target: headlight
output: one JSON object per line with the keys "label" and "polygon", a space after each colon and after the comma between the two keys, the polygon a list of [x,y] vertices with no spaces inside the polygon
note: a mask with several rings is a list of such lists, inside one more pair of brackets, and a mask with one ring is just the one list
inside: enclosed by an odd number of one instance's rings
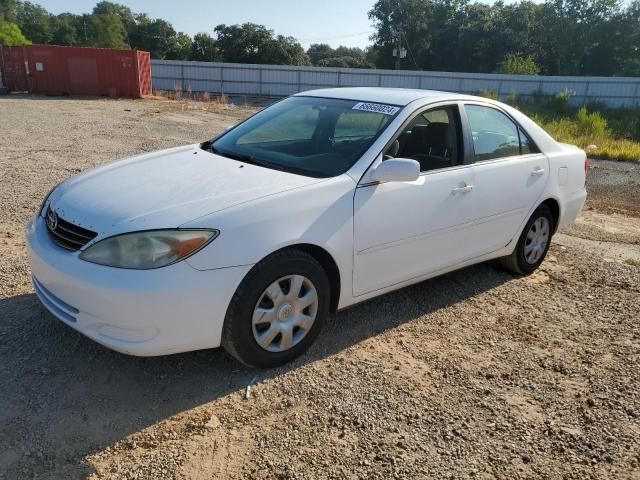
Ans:
{"label": "headlight", "polygon": [[80,258],[86,261],[112,267],[143,270],[163,267],[177,262],[195,253],[212,241],[220,234],[218,230],[157,230],[123,234],[101,240],[80,254]]}

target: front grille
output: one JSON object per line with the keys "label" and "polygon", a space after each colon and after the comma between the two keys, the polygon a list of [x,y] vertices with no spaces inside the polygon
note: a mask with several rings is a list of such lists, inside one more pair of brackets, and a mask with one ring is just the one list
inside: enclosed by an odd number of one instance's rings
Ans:
{"label": "front grille", "polygon": [[[58,216],[49,208],[45,219],[47,224],[47,229],[52,239],[60,246],[66,249],[75,251],[79,250],[90,241],[96,237],[97,233],[83,228],[66,221]],[[57,221],[51,221],[52,216],[56,217]]]}

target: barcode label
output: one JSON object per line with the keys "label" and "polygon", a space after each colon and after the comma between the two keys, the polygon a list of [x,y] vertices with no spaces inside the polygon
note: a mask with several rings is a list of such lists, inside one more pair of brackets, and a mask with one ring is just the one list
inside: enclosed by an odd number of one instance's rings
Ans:
{"label": "barcode label", "polygon": [[372,103],[365,103],[361,102],[356,104],[353,108],[353,110],[368,111],[366,112],[379,113],[391,116],[395,115],[400,109],[400,107],[382,104]]}

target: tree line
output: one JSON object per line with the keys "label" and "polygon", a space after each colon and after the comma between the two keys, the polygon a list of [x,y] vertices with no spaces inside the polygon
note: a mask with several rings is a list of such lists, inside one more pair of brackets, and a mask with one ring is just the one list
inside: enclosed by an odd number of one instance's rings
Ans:
{"label": "tree line", "polygon": [[[509,4],[499,1],[489,4],[464,0],[377,0],[368,14],[375,27],[371,46],[366,49],[343,47],[333,48],[326,44],[313,44],[306,52],[296,38],[278,35],[264,26],[248,23],[241,25],[218,25],[209,33],[201,32],[192,36],[175,30],[170,22],[133,11],[124,5],[106,1],[97,3],[92,12],[80,15],[68,13],[54,15],[35,3],[18,0],[0,0],[0,44],[20,44],[29,43],[142,49],[151,52],[152,58],[164,59],[363,68],[395,68],[426,70],[562,75],[640,75],[640,0],[546,0],[542,4],[524,0]],[[398,60],[393,51],[406,53],[406,57]]]}
{"label": "tree line", "polygon": [[264,26],[248,23],[241,25],[218,25],[213,30],[213,35],[203,32],[191,36],[175,30],[170,22],[159,18],[150,18],[146,13],[135,13],[127,6],[107,1],[98,2],[91,13],[80,15],[64,13],[55,16],[39,5],[28,1],[12,0],[0,0],[0,44],[24,44],[28,43],[99,47],[106,48],[132,48],[149,51],[153,58],[161,59],[270,64],[342,66],[348,67],[371,66],[365,59],[365,53],[362,49],[342,47],[334,49],[327,45],[313,45],[307,53],[295,38],[278,35]]}
{"label": "tree line", "polygon": [[378,0],[369,14],[376,27],[372,56],[377,68],[391,68],[394,64],[393,49],[400,44],[407,50],[407,58],[403,60],[403,68],[448,71],[523,73],[555,75],[640,75],[640,1],[604,0],[545,0],[542,4],[526,0],[508,4],[500,1],[490,4],[460,0]]}

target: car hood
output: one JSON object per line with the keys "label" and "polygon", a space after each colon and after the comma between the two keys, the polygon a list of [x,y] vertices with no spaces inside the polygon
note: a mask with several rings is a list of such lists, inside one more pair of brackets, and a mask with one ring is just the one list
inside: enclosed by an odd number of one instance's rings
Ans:
{"label": "car hood", "polygon": [[157,228],[174,228],[199,217],[266,196],[316,183],[322,180],[264,168],[215,155],[201,149],[199,145],[190,145],[138,156],[93,169],[73,177],[62,184],[51,195],[50,206],[64,220],[97,232],[101,235]]}

